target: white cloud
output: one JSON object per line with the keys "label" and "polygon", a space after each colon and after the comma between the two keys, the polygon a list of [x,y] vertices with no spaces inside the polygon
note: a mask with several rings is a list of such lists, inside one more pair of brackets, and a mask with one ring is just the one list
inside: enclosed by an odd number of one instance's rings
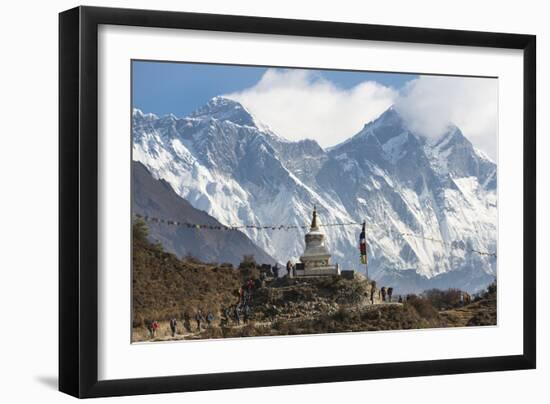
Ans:
{"label": "white cloud", "polygon": [[394,89],[372,81],[365,81],[350,89],[342,89],[312,71],[296,69],[289,70],[277,69],[268,69],[257,84],[247,89],[226,96],[243,104],[260,121],[268,125],[276,133],[290,140],[309,138],[315,139],[323,147],[333,146],[356,134],[366,123],[376,118],[393,103],[414,131],[426,137],[440,136],[450,122],[456,124],[473,144],[495,159],[496,155],[497,129],[497,80],[491,79],[432,76],[423,76],[411,81],[399,92]]}
{"label": "white cloud", "polygon": [[393,103],[397,95],[396,91],[372,81],[364,82],[350,89],[339,88],[329,81],[311,71],[295,69],[291,70],[269,69],[264,74],[259,82],[252,87],[226,96],[241,103],[260,121],[265,123],[276,133],[290,140],[309,138],[315,139],[323,148],[335,145],[347,139],[358,132],[364,124],[376,118]]}
{"label": "white cloud", "polygon": [[454,123],[474,145],[488,154],[492,158],[496,160],[498,111],[497,103],[498,97],[497,79],[432,76],[421,76],[420,78],[410,81],[401,91],[401,95],[396,101],[396,108],[407,121],[411,129],[426,137],[433,138],[441,135],[449,123]]}

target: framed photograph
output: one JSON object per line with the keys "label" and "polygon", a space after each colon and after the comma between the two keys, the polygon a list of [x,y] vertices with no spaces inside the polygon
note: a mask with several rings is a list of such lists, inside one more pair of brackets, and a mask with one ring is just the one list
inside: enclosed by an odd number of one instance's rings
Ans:
{"label": "framed photograph", "polygon": [[527,35],[173,12],[80,7],[60,13],[59,108],[60,163],[59,390],[79,398],[524,369],[536,367],[535,193],[536,37]]}

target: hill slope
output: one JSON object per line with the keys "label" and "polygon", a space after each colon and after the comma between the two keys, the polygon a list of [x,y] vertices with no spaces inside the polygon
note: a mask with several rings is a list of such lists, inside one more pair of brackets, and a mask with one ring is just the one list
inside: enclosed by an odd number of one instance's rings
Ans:
{"label": "hill slope", "polygon": [[[361,275],[356,274],[351,280],[340,277],[310,278],[305,279],[260,277],[260,271],[253,262],[241,264],[240,268],[207,264],[191,260],[181,260],[172,254],[164,251],[161,245],[151,243],[146,236],[146,228],[144,222],[136,221],[134,226],[133,249],[133,326],[132,341],[150,341],[146,326],[153,320],[160,321],[161,327],[154,340],[190,339],[288,335],[320,333],[412,329],[496,324],[496,293],[487,295],[480,300],[468,305],[438,312],[426,298],[411,296],[403,303],[387,303],[381,302],[377,287],[374,292],[374,305],[370,300],[371,284]],[[255,282],[248,305],[250,310],[247,318],[242,314],[239,322],[233,313],[239,300],[239,290],[251,277]],[[210,326],[199,329],[193,318],[199,309],[205,314],[211,312],[215,318]],[[172,317],[179,321],[177,335],[172,336],[167,323]],[[231,312],[227,321],[223,320],[225,307]]]}
{"label": "hill slope", "polygon": [[132,275],[132,301],[133,323],[134,327],[143,327],[149,322],[155,320],[168,320],[173,317],[181,319],[186,312],[192,316],[197,309],[216,310],[220,304],[232,304],[235,300],[242,281],[239,271],[234,269],[230,266],[220,266],[205,264],[192,260],[180,260],[173,254],[165,251],[161,245],[151,243],[147,237],[147,226],[139,220],[134,223],[133,236]]}
{"label": "hill slope", "polygon": [[[180,257],[190,255],[204,262],[227,262],[237,266],[244,255],[253,255],[258,263],[274,263],[275,261],[244,234],[238,231],[224,231],[190,228],[183,226],[171,226],[166,224],[150,222],[149,227],[149,237],[153,240],[159,240],[168,251],[173,252]],[[134,214],[207,225],[220,226],[219,222],[206,213],[195,208],[185,200],[176,194],[166,181],[154,179],[144,165],[138,162],[132,162],[132,201]]]}

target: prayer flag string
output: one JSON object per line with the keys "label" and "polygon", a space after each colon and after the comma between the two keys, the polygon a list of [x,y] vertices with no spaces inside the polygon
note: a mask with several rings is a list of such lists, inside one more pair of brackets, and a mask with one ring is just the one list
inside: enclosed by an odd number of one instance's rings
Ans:
{"label": "prayer flag string", "polygon": [[[171,220],[149,216],[147,215],[135,214],[136,217],[148,222],[163,224],[171,226],[178,226],[192,229],[203,230],[237,231],[245,229],[266,230],[276,231],[281,230],[287,231],[296,229],[305,230],[309,229],[309,225],[287,225],[283,224],[275,225],[257,225],[253,224],[241,225],[206,224],[194,223],[183,221]],[[379,225],[374,225],[380,230],[393,234],[420,239],[444,245],[452,249],[456,249],[476,253],[480,255],[497,257],[496,252],[491,252],[483,251],[467,247],[467,243],[461,240],[457,240],[450,242],[409,232],[396,232],[386,229]],[[318,227],[334,227],[357,226],[362,226],[371,231],[375,229],[371,225],[367,225],[363,222],[340,222],[338,223],[319,224]]]}

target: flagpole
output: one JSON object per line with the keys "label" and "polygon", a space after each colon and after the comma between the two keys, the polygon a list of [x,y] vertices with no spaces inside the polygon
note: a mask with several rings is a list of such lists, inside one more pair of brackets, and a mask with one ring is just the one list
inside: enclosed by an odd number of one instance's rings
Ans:
{"label": "flagpole", "polygon": [[364,263],[366,268],[365,273],[365,274],[368,280],[368,264],[367,247],[366,226],[366,221],[363,221],[362,226],[362,228],[359,239],[360,259],[361,263]]}
{"label": "flagpole", "polygon": [[364,221],[363,224],[363,228],[365,231],[365,260],[366,272],[366,276],[367,280],[369,280],[368,273],[368,248],[366,233],[366,221]]}

